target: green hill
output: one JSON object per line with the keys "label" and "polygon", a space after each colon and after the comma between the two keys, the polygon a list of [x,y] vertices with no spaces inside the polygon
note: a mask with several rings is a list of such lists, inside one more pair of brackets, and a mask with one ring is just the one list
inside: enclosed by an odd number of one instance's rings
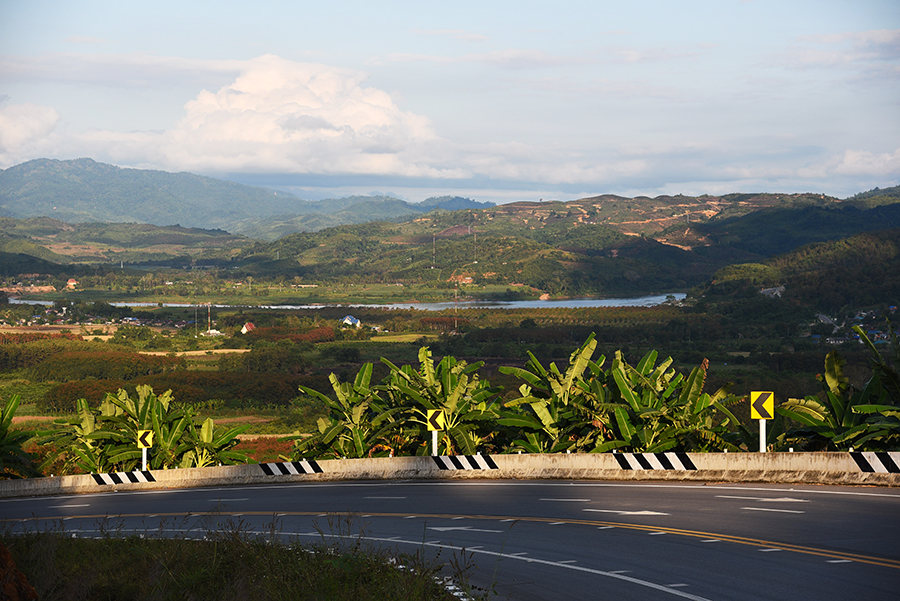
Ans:
{"label": "green hill", "polygon": [[900,299],[900,228],[895,228],[859,234],[845,239],[813,244],[755,263],[730,265],[718,271],[704,291],[708,295],[721,296],[746,285],[757,289],[784,286],[783,300],[826,310],[837,310],[843,307],[860,307],[881,304],[897,304]]}

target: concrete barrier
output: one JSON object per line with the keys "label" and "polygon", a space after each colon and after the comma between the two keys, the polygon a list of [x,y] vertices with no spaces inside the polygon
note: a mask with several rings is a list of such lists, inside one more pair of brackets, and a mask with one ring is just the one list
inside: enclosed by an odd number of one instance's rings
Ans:
{"label": "concrete barrier", "polygon": [[446,457],[408,457],[307,461],[105,474],[67,476],[0,481],[0,497],[41,496],[63,494],[105,492],[115,490],[144,490],[243,485],[285,482],[305,482],[347,480],[462,479],[565,479],[580,480],[749,482],[892,486],[900,486],[900,452],[892,453],[648,453],[483,455]]}

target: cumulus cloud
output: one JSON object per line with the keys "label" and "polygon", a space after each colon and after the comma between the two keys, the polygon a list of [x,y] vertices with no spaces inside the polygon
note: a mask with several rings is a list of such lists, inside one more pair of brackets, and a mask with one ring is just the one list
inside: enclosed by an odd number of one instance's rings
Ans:
{"label": "cumulus cloud", "polygon": [[0,163],[7,165],[16,162],[18,156],[31,154],[39,148],[55,128],[59,120],[59,116],[56,110],[51,107],[42,106],[30,104],[9,105],[0,107]]}
{"label": "cumulus cloud", "polygon": [[231,83],[215,91],[204,90],[184,106],[186,114],[174,129],[164,133],[167,163],[190,169],[247,170],[338,173],[342,172],[405,175],[437,175],[440,171],[419,161],[436,137],[429,119],[400,109],[385,91],[363,85],[365,73],[322,65],[293,62],[270,54],[246,62],[239,76]]}

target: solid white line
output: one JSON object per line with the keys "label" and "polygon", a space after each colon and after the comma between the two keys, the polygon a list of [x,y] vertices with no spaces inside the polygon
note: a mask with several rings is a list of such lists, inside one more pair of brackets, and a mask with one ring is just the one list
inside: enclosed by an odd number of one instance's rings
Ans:
{"label": "solid white line", "polygon": [[562,564],[566,564],[577,563],[578,560],[573,560],[563,560],[556,563]]}
{"label": "solid white line", "polygon": [[747,507],[743,507],[740,509],[747,510],[757,511],[774,512],[788,513],[799,514],[804,514],[806,511],[780,509],[764,508]]}

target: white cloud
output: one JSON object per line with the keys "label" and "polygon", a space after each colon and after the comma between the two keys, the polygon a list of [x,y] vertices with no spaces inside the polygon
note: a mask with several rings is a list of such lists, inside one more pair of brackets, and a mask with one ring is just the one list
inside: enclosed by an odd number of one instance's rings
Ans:
{"label": "white cloud", "polygon": [[892,153],[874,153],[858,150],[846,150],[833,172],[842,175],[871,175],[880,176],[891,173],[895,177],[900,176],[900,147]]}
{"label": "white cloud", "polygon": [[23,154],[28,155],[38,149],[55,128],[59,120],[59,115],[54,108],[29,104],[10,105],[0,107],[0,164],[10,165],[18,162],[17,157]]}

